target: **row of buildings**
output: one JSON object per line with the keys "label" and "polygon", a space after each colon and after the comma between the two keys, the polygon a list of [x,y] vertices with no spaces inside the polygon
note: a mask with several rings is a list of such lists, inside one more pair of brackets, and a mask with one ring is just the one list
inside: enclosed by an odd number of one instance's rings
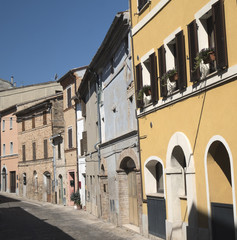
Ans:
{"label": "row of buildings", "polygon": [[[115,17],[101,45],[92,60],[89,66],[72,69],[55,83],[47,83],[47,87],[54,84],[54,93],[45,94],[40,97],[30,94],[34,99],[18,99],[12,104],[7,99],[1,108],[1,191],[17,192],[21,195],[34,199],[61,204],[72,205],[70,194],[76,190],[80,191],[82,202],[87,211],[98,217],[120,226],[124,225],[152,239],[237,239],[236,194],[236,143],[235,134],[237,116],[235,110],[237,83],[237,49],[235,45],[237,38],[237,5],[235,0],[138,0],[129,0],[129,11],[119,12]],[[206,49],[215,56],[207,63],[201,59],[197,66],[197,58]],[[9,95],[19,88],[0,91],[0,96]],[[172,79],[171,73],[176,75],[177,79]]]}

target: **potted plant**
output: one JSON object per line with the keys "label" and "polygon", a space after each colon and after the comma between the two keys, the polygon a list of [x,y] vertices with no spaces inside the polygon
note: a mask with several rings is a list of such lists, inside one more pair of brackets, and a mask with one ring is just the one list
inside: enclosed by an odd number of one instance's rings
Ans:
{"label": "potted plant", "polygon": [[77,209],[81,209],[81,200],[79,191],[75,191],[77,192],[73,192],[70,197],[71,201],[75,202],[74,203],[74,208]]}
{"label": "potted plant", "polygon": [[197,55],[195,59],[195,62],[194,71],[196,71],[200,65],[203,60],[204,64],[206,64],[211,62],[215,60],[215,53],[213,48],[203,48]]}
{"label": "potted plant", "polygon": [[149,85],[144,85],[140,90],[138,94],[138,100],[142,100],[143,98],[143,94],[145,94],[147,96],[151,95],[151,86]]}
{"label": "potted plant", "polygon": [[176,69],[174,68],[175,69],[171,69],[166,72],[161,78],[161,80],[163,84],[163,85],[167,85],[167,79],[168,79],[172,82],[177,81],[178,79],[178,73]]}

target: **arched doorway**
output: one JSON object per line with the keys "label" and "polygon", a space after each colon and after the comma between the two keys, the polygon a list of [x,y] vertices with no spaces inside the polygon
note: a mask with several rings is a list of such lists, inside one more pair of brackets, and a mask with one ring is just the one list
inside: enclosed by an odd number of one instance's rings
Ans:
{"label": "arched doorway", "polygon": [[44,192],[43,197],[44,195],[43,199],[44,198],[43,200],[49,202],[51,202],[51,176],[49,172],[45,172],[43,178],[44,176]]}
{"label": "arched doorway", "polygon": [[[123,204],[123,208],[121,208],[121,212],[122,211],[126,209],[123,209],[125,205],[128,206],[128,222],[126,223],[132,224],[138,226],[139,222],[138,217],[138,205],[137,176],[136,165],[132,158],[128,157],[126,157],[121,161],[120,168],[121,169],[123,169],[124,173],[122,179],[120,179],[120,186],[122,183],[122,188],[120,187],[121,190],[125,190],[120,192],[120,201],[122,196],[126,202],[126,200],[127,199],[128,199],[127,201],[128,202]],[[127,198],[126,198],[125,194],[127,194],[128,198]]]}
{"label": "arched doorway", "polygon": [[197,219],[196,189],[195,174],[194,161],[192,149],[189,141],[185,134],[181,132],[176,132],[171,138],[169,142],[167,150],[166,163],[167,196],[168,218],[166,223],[167,235],[166,237],[169,239],[188,239],[198,230]]}
{"label": "arched doorway", "polygon": [[58,180],[59,184],[58,188],[59,186],[59,204],[63,204],[63,193],[64,195],[63,190],[63,178],[61,174],[59,176],[59,182]]}
{"label": "arched doorway", "polygon": [[23,173],[22,178],[23,176],[23,187],[22,185],[23,189],[23,197],[26,197],[27,187],[27,178],[26,173]]}
{"label": "arched doorway", "polygon": [[5,192],[7,191],[7,172],[5,167],[3,167],[2,172],[2,191]]}
{"label": "arched doorway", "polygon": [[164,169],[162,161],[154,156],[147,159],[144,164],[145,192],[147,200],[148,220],[148,228],[149,234],[151,234],[164,239],[166,238],[166,228],[165,224],[166,220],[166,211],[165,194],[165,190],[164,177],[163,175]]}
{"label": "arched doorway", "polygon": [[234,191],[232,174],[233,170],[231,165],[230,152],[226,149],[229,149],[227,143],[223,139],[219,138],[214,141],[210,142],[208,148],[206,152],[206,164],[207,186],[208,210],[209,208],[210,224],[212,239],[218,240],[223,238],[230,240],[235,239],[234,209],[233,208],[234,204],[233,195]]}

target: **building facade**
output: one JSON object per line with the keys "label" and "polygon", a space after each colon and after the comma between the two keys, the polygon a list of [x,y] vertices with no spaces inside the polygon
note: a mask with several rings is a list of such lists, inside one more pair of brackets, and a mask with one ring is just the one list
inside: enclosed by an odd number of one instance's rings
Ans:
{"label": "building facade", "polygon": [[18,164],[19,172],[19,194],[21,196],[40,201],[55,202],[56,198],[55,189],[55,183],[56,181],[54,167],[54,158],[53,149],[51,143],[51,136],[58,134],[62,131],[64,122],[62,117],[63,101],[62,93],[50,97],[43,101],[38,101],[35,103],[31,103],[30,106],[21,105],[16,114],[18,125],[18,144],[19,160]]}
{"label": "building facade", "polygon": [[76,96],[77,89],[80,84],[82,78],[87,67],[79,67],[81,68],[72,69],[58,80],[63,88],[63,105],[64,127],[64,156],[65,160],[66,182],[65,190],[66,192],[66,201],[67,205],[73,206],[75,204],[70,199],[71,194],[79,189],[79,174],[78,165],[77,130],[77,116],[76,112],[77,108],[77,94]]}
{"label": "building facade", "polygon": [[16,105],[12,106],[12,107],[5,109],[0,112],[1,118],[1,132],[0,137],[1,141],[1,160],[0,158],[1,164],[1,191],[5,192],[9,192],[18,194],[18,183],[19,185],[18,178],[18,149],[17,126],[16,117],[14,114],[16,111]]}
{"label": "building facade", "polygon": [[[235,46],[237,21],[236,16],[236,1],[208,0],[195,1],[165,0],[139,1],[130,0],[132,27],[134,71],[136,75],[137,107],[139,126],[139,131],[143,192],[143,219],[144,233],[152,237],[156,236],[165,239],[236,239],[236,226],[237,222],[236,213],[236,172],[235,123],[236,116],[235,111],[237,81],[237,50]],[[144,85],[150,86],[151,92],[146,95]],[[205,55],[211,56],[214,51],[214,58],[208,59]],[[175,73],[179,76],[176,80],[172,78]]]}

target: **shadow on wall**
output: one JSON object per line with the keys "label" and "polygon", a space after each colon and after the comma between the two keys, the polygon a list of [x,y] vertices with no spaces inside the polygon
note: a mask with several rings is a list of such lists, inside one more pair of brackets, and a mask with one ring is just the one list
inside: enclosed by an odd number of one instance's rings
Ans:
{"label": "shadow on wall", "polygon": [[[0,206],[0,239],[11,239],[24,240],[28,239],[41,240],[45,239],[70,240],[74,240],[74,239],[59,229],[45,222],[45,220],[38,219],[38,218],[30,214],[21,208],[19,207],[10,207],[5,208],[4,205]],[[0,204],[20,201],[5,197],[0,196]]]}

